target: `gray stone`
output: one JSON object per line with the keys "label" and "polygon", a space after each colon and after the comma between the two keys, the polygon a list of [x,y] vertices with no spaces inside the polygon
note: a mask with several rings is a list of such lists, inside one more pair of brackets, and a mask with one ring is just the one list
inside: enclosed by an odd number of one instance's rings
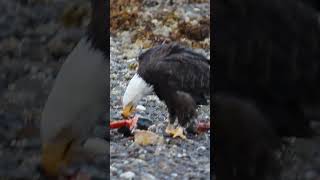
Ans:
{"label": "gray stone", "polygon": [[127,171],[127,172],[121,174],[120,177],[120,178],[127,179],[134,179],[135,175],[136,177],[135,173],[131,171]]}

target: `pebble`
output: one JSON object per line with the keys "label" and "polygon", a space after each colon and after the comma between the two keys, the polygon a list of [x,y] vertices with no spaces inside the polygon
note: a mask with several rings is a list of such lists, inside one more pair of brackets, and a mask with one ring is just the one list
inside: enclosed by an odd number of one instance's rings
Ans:
{"label": "pebble", "polygon": [[110,165],[110,172],[117,172],[117,168],[113,166]]}
{"label": "pebble", "polygon": [[124,41],[122,42],[125,44],[131,44],[131,34],[127,31],[123,31],[120,36],[123,37]]}
{"label": "pebble", "polygon": [[202,146],[201,146],[197,148],[197,151],[205,151],[206,149],[206,147]]}
{"label": "pebble", "polygon": [[141,112],[147,110],[145,109],[147,108],[142,105],[138,105],[136,108],[136,110]]}
{"label": "pebble", "polygon": [[147,165],[149,164],[145,161],[141,159],[133,159],[132,161],[132,165],[139,166],[143,165]]}
{"label": "pebble", "polygon": [[146,157],[146,155],[144,154],[140,154],[139,157],[141,159],[145,159]]}
{"label": "pebble", "polygon": [[128,171],[120,175],[120,178],[127,179],[132,179],[136,176],[134,172],[130,171]]}
{"label": "pebble", "polygon": [[177,177],[179,175],[176,173],[172,173],[171,176],[173,177]]}
{"label": "pebble", "polygon": [[156,177],[151,174],[147,173],[142,173],[141,176],[141,180],[156,180]]}

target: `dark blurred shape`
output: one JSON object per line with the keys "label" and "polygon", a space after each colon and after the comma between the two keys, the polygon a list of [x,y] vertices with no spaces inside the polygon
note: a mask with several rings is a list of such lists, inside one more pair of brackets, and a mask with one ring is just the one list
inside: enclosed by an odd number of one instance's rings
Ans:
{"label": "dark blurred shape", "polygon": [[133,135],[131,131],[128,127],[124,126],[126,127],[122,127],[117,130],[118,133],[123,134],[124,137],[128,137]]}
{"label": "dark blurred shape", "polygon": [[213,112],[214,116],[215,116],[213,129],[214,131],[214,163],[216,176],[217,180],[268,180],[266,179],[278,180],[280,176],[280,163],[276,156],[276,152],[280,147],[280,139],[276,134],[270,123],[252,102],[242,99],[230,96],[225,96],[216,96],[213,101],[215,104]]}
{"label": "dark blurred shape", "polygon": [[316,9],[318,11],[320,11],[320,1],[318,0],[300,0],[307,5],[312,7]]}
{"label": "dark blurred shape", "polygon": [[[266,175],[277,171],[271,168],[275,162],[269,161],[268,156],[272,160],[272,153],[277,148],[278,138],[289,137],[312,138],[315,134],[311,126],[311,120],[305,117],[303,105],[314,106],[320,104],[320,52],[320,31],[317,10],[294,0],[216,0],[215,4],[216,16],[214,20],[215,40],[215,51],[213,85],[214,97],[218,94],[226,94],[222,98],[214,100],[213,113],[215,117],[213,126],[216,140],[214,147],[215,168],[217,169],[217,180],[244,179],[268,179]],[[240,169],[235,177],[232,168]],[[265,157],[260,155],[265,153]]]}
{"label": "dark blurred shape", "polygon": [[151,120],[147,119],[148,118],[139,117],[137,124],[137,129],[144,130],[146,130],[153,124]]}
{"label": "dark blurred shape", "polygon": [[320,56],[319,52],[320,44],[320,32],[317,15],[312,9],[302,6],[291,0],[273,1],[259,0],[261,1],[245,0],[240,2],[236,0],[228,0],[224,1],[217,1],[216,6],[218,16],[216,20],[216,45],[215,74],[213,83],[216,92],[223,92],[254,100],[255,102],[268,117],[279,135],[285,136],[309,137],[313,133],[310,127],[310,120],[304,117],[303,110],[303,105],[311,105],[319,104],[320,100],[320,87],[319,83],[320,77]]}
{"label": "dark blurred shape", "polygon": [[148,129],[153,123],[152,121],[146,118],[140,117],[135,117],[132,119],[126,120],[122,120],[114,121],[110,123],[111,129],[114,128],[118,128],[118,132],[122,134],[127,137],[130,136],[132,136],[132,130],[136,129],[143,130],[148,130]]}
{"label": "dark blurred shape", "polygon": [[157,0],[145,0],[143,3],[144,6],[149,7],[154,7],[160,4],[159,3]]}

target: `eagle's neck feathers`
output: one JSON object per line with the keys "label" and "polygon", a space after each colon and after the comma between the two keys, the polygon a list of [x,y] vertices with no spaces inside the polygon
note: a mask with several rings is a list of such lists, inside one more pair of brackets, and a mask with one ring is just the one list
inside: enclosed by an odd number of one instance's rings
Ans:
{"label": "eagle's neck feathers", "polygon": [[123,97],[123,106],[127,105],[127,104],[131,103],[135,105],[145,96],[149,94],[153,91],[153,89],[152,85],[150,85],[140,76],[136,73],[130,81],[126,89],[125,93]]}

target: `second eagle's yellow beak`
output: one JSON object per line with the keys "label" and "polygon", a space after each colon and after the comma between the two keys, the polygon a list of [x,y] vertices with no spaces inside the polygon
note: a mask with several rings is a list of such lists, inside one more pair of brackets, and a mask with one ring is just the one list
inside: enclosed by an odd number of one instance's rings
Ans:
{"label": "second eagle's yellow beak", "polygon": [[135,110],[135,106],[131,103],[130,103],[124,107],[121,114],[124,118],[126,118],[131,117],[129,116],[133,114]]}
{"label": "second eagle's yellow beak", "polygon": [[45,174],[51,176],[58,176],[61,172],[62,169],[67,167],[69,163],[69,157],[70,155],[67,148],[68,145],[63,143],[57,144],[51,143],[53,144],[45,144],[43,147],[41,163]]}

